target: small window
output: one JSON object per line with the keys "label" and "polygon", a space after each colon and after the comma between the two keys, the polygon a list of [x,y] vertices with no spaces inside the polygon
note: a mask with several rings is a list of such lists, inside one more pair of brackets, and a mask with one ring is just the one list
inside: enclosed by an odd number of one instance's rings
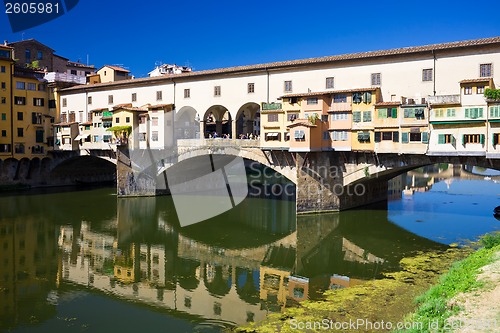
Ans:
{"label": "small window", "polygon": [[477,94],[484,94],[484,91],[485,87],[483,86],[478,86],[477,89]]}
{"label": "small window", "polygon": [[214,96],[221,96],[221,86],[214,86]]}
{"label": "small window", "polygon": [[293,91],[292,86],[292,81],[284,81],[284,91],[285,93],[289,93]]}
{"label": "small window", "polygon": [[92,103],[92,96],[88,96],[88,104],[91,105]]}
{"label": "small window", "polygon": [[6,104],[6,97],[1,97],[1,104]]}
{"label": "small window", "polygon": [[333,89],[334,87],[334,77],[327,77],[326,80],[326,89]]}
{"label": "small window", "polygon": [[70,70],[70,74],[73,75],[77,75],[77,70]]}
{"label": "small window", "polygon": [[318,103],[318,98],[307,98],[307,105],[317,105]]}
{"label": "small window", "polygon": [[433,81],[433,70],[432,68],[430,69],[423,69],[422,72],[422,81]]}
{"label": "small window", "polygon": [[373,86],[377,86],[381,85],[381,73],[372,73],[371,76],[371,85]]}
{"label": "small window", "polygon": [[130,123],[130,117],[126,117],[125,119],[126,123]]}
{"label": "small window", "polygon": [[115,118],[115,123],[118,123],[116,124],[120,123],[120,118],[118,117]]}
{"label": "small window", "polygon": [[255,87],[254,83],[248,83],[247,88],[247,93],[254,93],[255,91],[254,87],[255,89]]}
{"label": "small window", "polygon": [[480,77],[491,77],[492,75],[492,64],[490,63],[488,64],[480,64]]}
{"label": "small window", "polygon": [[46,91],[46,84],[38,84],[38,91]]}
{"label": "small window", "polygon": [[33,105],[36,106],[43,107],[44,105],[44,99],[42,98],[33,98]]}
{"label": "small window", "polygon": [[21,90],[25,90],[25,82],[17,81],[16,82],[16,89]]}
{"label": "small window", "polygon": [[158,131],[152,131],[151,140],[154,141],[158,141]]}
{"label": "small window", "polygon": [[472,86],[468,86],[464,87],[464,95],[471,95],[472,93]]}
{"label": "small window", "polygon": [[113,95],[108,95],[108,104],[113,104]]}
{"label": "small window", "polygon": [[6,120],[6,113],[2,113],[1,116],[1,120]]}
{"label": "small window", "polygon": [[304,130],[295,130],[294,133],[294,137],[295,141],[305,141],[305,134]]}
{"label": "small window", "polygon": [[6,67],[4,66],[0,66],[0,72],[5,73],[6,71]]}
{"label": "small window", "polygon": [[1,82],[1,87],[2,89],[6,89],[6,82]]}
{"label": "small window", "polygon": [[67,100],[68,99],[64,98],[62,100],[62,105],[63,107],[67,107]]}
{"label": "small window", "polygon": [[347,101],[347,95],[343,94],[335,94],[334,97],[334,103],[346,103]]}
{"label": "small window", "polygon": [[158,117],[152,117],[151,120],[152,122],[152,126],[158,126]]}
{"label": "small window", "polygon": [[132,92],[131,97],[132,102],[136,102],[137,100],[137,93],[133,93]]}
{"label": "small window", "polygon": [[15,96],[14,99],[14,103],[17,105],[26,105],[26,98],[24,97],[19,96]]}
{"label": "small window", "polygon": [[23,129],[24,128],[17,128],[17,136],[19,137],[23,137],[24,132]]}
{"label": "small window", "polygon": [[2,130],[2,137],[6,137],[7,135],[7,131],[6,130]]}
{"label": "small window", "polygon": [[37,54],[37,60],[43,60],[43,53],[42,51],[38,51]]}
{"label": "small window", "polygon": [[278,114],[268,114],[268,122],[278,122]]}
{"label": "small window", "polygon": [[162,91],[157,91],[156,94],[156,99],[157,101],[161,101],[162,99]]}
{"label": "small window", "polygon": [[36,83],[28,83],[27,86],[27,90],[34,91],[36,91],[37,85],[36,87]]}
{"label": "small window", "polygon": [[184,89],[184,98],[190,98],[190,89]]}
{"label": "small window", "polygon": [[23,121],[23,112],[17,112],[17,120],[19,121]]}

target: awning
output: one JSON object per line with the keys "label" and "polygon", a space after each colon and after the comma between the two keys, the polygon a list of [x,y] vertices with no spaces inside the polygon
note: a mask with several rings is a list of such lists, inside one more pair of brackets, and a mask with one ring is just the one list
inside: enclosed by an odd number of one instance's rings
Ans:
{"label": "awning", "polygon": [[279,136],[279,133],[275,132],[272,132],[270,133],[266,133],[267,138],[268,137],[274,137],[272,138],[277,137]]}
{"label": "awning", "polygon": [[91,135],[89,134],[81,134],[77,136],[74,140],[76,141],[88,138]]}

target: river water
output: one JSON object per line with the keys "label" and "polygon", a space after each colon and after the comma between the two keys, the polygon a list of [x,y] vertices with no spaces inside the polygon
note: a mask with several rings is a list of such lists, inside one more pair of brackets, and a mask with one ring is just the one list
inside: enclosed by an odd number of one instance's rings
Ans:
{"label": "river water", "polygon": [[171,197],[117,199],[113,188],[59,189],[5,194],[0,197],[0,331],[15,332],[108,332],[112,331],[183,332],[220,332],[222,328],[263,320],[267,315],[306,299],[320,299],[324,290],[347,287],[380,277],[383,272],[398,271],[400,259],[420,251],[446,249],[451,243],[462,243],[494,230],[500,230],[500,222],[493,215],[493,208],[500,205],[500,187],[495,176],[473,176],[456,166],[436,166],[423,170],[418,170],[393,180],[390,185],[390,200],[384,204],[332,214],[296,216],[293,198],[270,199],[249,197],[234,209],[210,220],[184,228],[179,227]]}

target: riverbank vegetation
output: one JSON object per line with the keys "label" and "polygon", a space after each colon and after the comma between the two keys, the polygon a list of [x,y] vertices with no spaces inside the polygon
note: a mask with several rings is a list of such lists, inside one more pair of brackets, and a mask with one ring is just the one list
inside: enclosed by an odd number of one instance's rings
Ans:
{"label": "riverbank vegetation", "polygon": [[[279,313],[271,313],[265,321],[258,323],[251,323],[247,326],[236,328],[236,332],[319,332],[323,331],[362,332],[377,331],[376,325],[386,331],[407,332],[434,332],[437,325],[443,329],[447,319],[460,309],[449,302],[458,293],[474,290],[482,285],[476,278],[481,268],[494,260],[494,254],[500,250],[500,233],[485,235],[480,242],[481,249],[474,251],[474,247],[451,248],[446,251],[419,253],[413,257],[404,258],[400,261],[401,271],[386,273],[384,279],[368,281],[350,288],[326,291],[322,300],[301,302],[297,307],[290,307]],[[439,281],[432,289],[428,288]],[[357,323],[349,326],[348,323]]]}
{"label": "riverbank vegetation", "polygon": [[485,235],[481,238],[479,243],[482,247],[463,260],[453,264],[448,273],[442,276],[439,283],[434,286],[421,296],[416,299],[418,307],[416,311],[407,318],[407,322],[412,324],[406,326],[412,328],[401,332],[439,332],[453,330],[464,324],[459,321],[449,319],[458,313],[463,308],[452,299],[461,293],[466,293],[480,289],[485,287],[484,282],[477,278],[482,268],[498,259],[498,253],[500,250],[500,232]]}

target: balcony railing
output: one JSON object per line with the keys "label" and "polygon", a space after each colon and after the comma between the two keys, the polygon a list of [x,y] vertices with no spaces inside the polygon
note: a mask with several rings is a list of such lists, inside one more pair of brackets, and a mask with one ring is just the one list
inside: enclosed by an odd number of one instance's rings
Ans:
{"label": "balcony railing", "polygon": [[428,103],[432,105],[437,105],[456,104],[460,104],[460,95],[439,95],[437,96],[428,96],[427,99]]}
{"label": "balcony railing", "polygon": [[80,84],[85,84],[86,82],[86,77],[65,73],[52,72],[48,72],[50,73],[45,74],[44,79],[45,79],[49,82],[66,82]]}

